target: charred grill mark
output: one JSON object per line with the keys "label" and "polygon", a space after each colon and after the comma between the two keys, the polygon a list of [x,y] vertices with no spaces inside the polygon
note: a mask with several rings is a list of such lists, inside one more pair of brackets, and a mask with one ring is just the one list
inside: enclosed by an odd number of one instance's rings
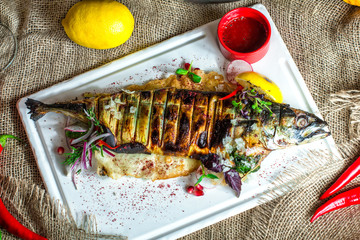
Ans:
{"label": "charred grill mark", "polygon": [[127,103],[124,116],[125,120],[122,132],[122,137],[123,143],[133,142],[134,140],[134,134],[136,126],[135,124],[136,118],[135,120],[136,114],[138,110],[137,105],[138,107],[138,99],[139,93],[134,93],[136,94],[126,94],[127,102]]}
{"label": "charred grill mark", "polygon": [[[110,111],[109,122],[109,127],[111,130],[111,132],[116,133],[118,130],[118,116],[115,117],[115,115],[119,115],[117,114],[119,110],[120,105],[116,104],[116,111],[114,111],[108,110]],[[112,97],[109,98],[112,100]]]}
{"label": "charred grill mark", "polygon": [[153,109],[152,111],[151,118],[150,127],[149,131],[151,131],[150,133],[151,143],[155,145],[158,145],[159,141],[159,131],[158,127],[160,126],[160,121],[159,117],[152,117],[156,115],[157,111],[157,107],[152,105],[151,109]]}
{"label": "charred grill mark", "polygon": [[151,104],[150,108],[151,110],[150,119],[149,136],[148,134],[149,138],[148,144],[149,148],[150,149],[154,150],[160,147],[162,143],[161,140],[163,130],[164,122],[165,106],[167,102],[167,91],[163,90],[155,90],[154,92],[153,90],[153,95]]}
{"label": "charred grill mark", "polygon": [[258,123],[258,121],[256,120],[245,120],[247,121],[242,121],[240,124],[243,129],[243,133],[242,135],[244,139],[248,146],[248,147],[252,147],[254,142],[258,142],[253,138],[257,138],[257,136],[253,134],[255,134],[255,130],[253,129],[253,125]]}
{"label": "charred grill mark", "polygon": [[136,142],[137,130],[137,125],[139,117],[140,111],[140,107],[141,97],[139,93],[136,97],[136,108],[134,116],[134,121],[133,125],[134,124],[132,136],[132,141],[135,142]]}
{"label": "charred grill mark", "polygon": [[198,121],[197,120],[194,124],[194,129],[195,131],[199,129],[199,127],[203,125],[205,121],[203,118],[199,118]]}
{"label": "charred grill mark", "polygon": [[115,114],[117,114],[117,112],[119,112],[120,107],[117,103],[116,107],[116,111],[118,111],[114,113],[110,115],[112,119],[111,121],[114,125],[112,133],[113,132],[117,132],[118,130],[118,125],[119,119],[118,121],[118,116],[115,117]]}
{"label": "charred grill mark", "polygon": [[153,113],[156,109],[153,108],[154,104],[154,97],[155,95],[153,91],[151,93],[151,99],[149,107],[148,124],[146,134],[146,146],[149,146],[149,141],[150,131],[151,117]]}
{"label": "charred grill mark", "polygon": [[136,133],[135,142],[139,142],[143,144],[147,145],[148,141],[148,136],[150,123],[151,117],[150,119],[151,113],[151,108],[152,92],[147,91],[145,92],[141,92],[140,95],[140,99],[139,103],[137,119],[136,126]]}
{"label": "charred grill mark", "polygon": [[168,104],[169,95],[169,91],[166,91],[166,97],[164,105],[163,118],[162,118],[163,120],[161,130],[162,130],[161,133],[160,139],[159,146],[161,146],[164,138],[165,126],[165,117],[166,111]]}
{"label": "charred grill mark", "polygon": [[182,101],[184,105],[193,105],[195,100],[195,98],[198,94],[197,92],[189,91],[183,91],[183,96]]}
{"label": "charred grill mark", "polygon": [[181,118],[180,116],[178,136],[176,143],[176,145],[178,145],[185,150],[186,150],[189,148],[190,142],[190,131],[191,127],[190,125],[190,121],[186,113],[182,113]]}
{"label": "charred grill mark", "polygon": [[214,116],[213,128],[209,131],[209,148],[220,146],[221,146],[222,142],[222,139],[226,136],[228,132],[228,128],[231,127],[231,123],[229,118],[225,121],[222,119],[224,118],[223,114],[223,110],[222,101],[218,101],[217,97],[216,99],[216,109],[213,116]]}
{"label": "charred grill mark", "polygon": [[124,123],[124,117],[126,105],[126,97],[124,97],[124,93],[120,93],[122,94],[119,94],[118,99],[120,99],[120,102],[125,102],[125,104],[119,104],[118,125],[118,129],[117,134],[118,132],[118,136],[117,138],[119,142],[117,143],[122,143],[122,135]]}
{"label": "charred grill mark", "polygon": [[231,102],[233,100],[229,99],[225,99],[227,100],[222,101],[222,119],[229,119],[231,124],[227,131],[227,133],[226,135],[231,137],[234,138],[235,134],[235,128],[231,122],[232,119],[236,119],[236,110],[233,106]]}
{"label": "charred grill mark", "polygon": [[171,142],[167,141],[165,141],[163,146],[164,152],[173,154],[175,153],[179,153],[177,154],[181,155],[181,148],[177,145]]}
{"label": "charred grill mark", "polygon": [[119,129],[120,130],[119,139],[121,139],[120,143],[123,143],[124,141],[123,133],[124,133],[126,126],[126,114],[128,107],[127,108],[128,104],[127,93],[123,92],[121,98],[122,96],[122,102],[124,102],[125,103],[122,110],[123,111],[123,115],[122,115],[123,117],[121,119],[121,130]]}
{"label": "charred grill mark", "polygon": [[208,114],[206,128],[208,131],[208,135],[207,144],[209,147],[210,149],[211,144],[211,140],[213,133],[213,129],[215,124],[217,108],[217,100],[215,96],[213,95],[212,94],[209,98]]}
{"label": "charred grill mark", "polygon": [[176,103],[175,103],[178,107],[177,116],[175,124],[175,128],[174,141],[175,145],[179,146],[179,141],[178,143],[180,133],[181,123],[180,124],[181,116],[182,100],[184,96],[184,91],[174,91],[176,92],[175,97]]}
{"label": "charred grill mark", "polygon": [[201,93],[203,94],[197,94],[197,95],[194,101],[193,113],[192,120],[193,118],[191,138],[194,144],[195,144],[201,149],[206,147],[207,145],[207,140],[208,136],[207,133],[207,129],[209,125],[208,115],[209,113],[209,94],[205,94]]}
{"label": "charred grill mark", "polygon": [[193,127],[195,120],[194,121],[195,113],[194,115],[195,111],[196,105],[195,107],[196,99],[196,95],[195,95],[191,104],[191,109],[190,120],[191,122],[189,128],[190,128],[189,131],[189,146],[195,141],[197,130],[194,131],[194,127]]}
{"label": "charred grill mark", "polygon": [[157,129],[153,129],[151,133],[151,138],[152,144],[159,146],[160,146],[159,141],[159,130]]}
{"label": "charred grill mark", "polygon": [[190,148],[191,141],[193,116],[195,97],[197,93],[189,91],[184,91],[183,89],[180,105],[179,117],[180,116],[178,123],[179,123],[176,144],[180,146],[180,148],[184,151],[188,152],[189,146]]}
{"label": "charred grill mark", "polygon": [[177,123],[179,119],[178,113],[179,111],[179,106],[175,105],[168,105],[168,107],[166,111],[167,113],[164,119],[166,123],[163,136],[164,136],[163,141],[163,148],[165,152],[169,152],[168,151],[172,152],[175,150],[177,131]]}
{"label": "charred grill mark", "polygon": [[231,128],[231,124],[230,119],[226,118],[227,119],[217,119],[215,124],[214,129],[212,133],[211,143],[210,147],[218,147],[222,145],[222,141],[229,133],[229,129]]}
{"label": "charred grill mark", "polygon": [[148,100],[152,99],[152,95],[150,91],[142,91],[140,94],[140,98],[145,101],[150,101]]}

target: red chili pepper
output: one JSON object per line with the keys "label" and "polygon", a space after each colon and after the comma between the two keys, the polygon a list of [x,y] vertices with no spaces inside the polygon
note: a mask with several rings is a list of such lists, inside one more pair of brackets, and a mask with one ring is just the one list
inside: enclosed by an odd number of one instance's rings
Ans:
{"label": "red chili pepper", "polygon": [[218,100],[224,100],[232,97],[236,95],[237,92],[242,90],[243,88],[240,84],[233,92],[226,96]]}
{"label": "red chili pepper", "polygon": [[[27,240],[47,240],[47,239],[35,233],[28,229],[15,219],[11,214],[6,208],[2,200],[0,198],[0,226],[4,228],[10,233],[20,238]],[[20,139],[12,135],[0,135],[0,155],[6,143],[6,140],[9,138],[20,140]]]}
{"label": "red chili pepper", "polygon": [[98,140],[97,143],[100,147],[101,146],[103,145],[110,149],[114,150],[114,149],[118,148],[118,146],[114,147],[112,147],[102,140]]}
{"label": "red chili pepper", "polygon": [[0,200],[0,225],[4,228],[10,233],[20,238],[27,240],[45,240],[47,239],[35,233],[28,229],[16,220],[8,211],[3,203],[1,199]]}
{"label": "red chili pepper", "polygon": [[321,200],[326,198],[340,190],[343,187],[357,176],[360,174],[360,157],[338,178],[338,179],[320,198]]}
{"label": "red chili pepper", "polygon": [[332,211],[346,207],[357,204],[360,204],[360,187],[353,189],[340,194],[333,198],[328,201],[320,207],[317,210],[314,215],[311,219],[310,222],[312,222],[317,218],[320,216]]}

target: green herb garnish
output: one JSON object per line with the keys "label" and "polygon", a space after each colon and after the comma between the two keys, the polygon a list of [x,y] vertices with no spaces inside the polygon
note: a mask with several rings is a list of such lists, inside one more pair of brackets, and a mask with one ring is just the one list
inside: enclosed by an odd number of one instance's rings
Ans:
{"label": "green herb garnish", "polygon": [[235,165],[234,169],[238,172],[244,174],[245,174],[251,171],[251,172],[255,172],[259,170],[260,166],[257,167],[252,170],[252,167],[257,164],[260,158],[260,156],[249,156],[241,155],[234,151],[230,154],[234,159]]}
{"label": "green herb garnish", "polygon": [[80,158],[82,154],[83,148],[76,148],[72,146],[71,147],[73,151],[69,153],[65,153],[65,155],[69,156],[67,158],[63,163],[67,165],[71,165],[75,164],[76,161]]}
{"label": "green herb garnish", "polygon": [[176,70],[176,74],[183,75],[187,75],[192,81],[196,83],[200,83],[201,79],[201,77],[192,72],[191,73],[191,68],[193,63],[192,61],[188,69],[184,69],[180,68]]}
{"label": "green herb garnish", "polygon": [[189,71],[190,70],[186,70],[184,69],[180,68],[176,70],[176,74],[183,75],[187,75]]}
{"label": "green herb garnish", "polygon": [[65,134],[68,138],[73,139],[79,138],[80,137],[86,134],[86,132],[76,132],[66,131]]}
{"label": "green herb garnish", "polygon": [[255,101],[253,105],[252,104],[252,108],[258,113],[260,113],[266,108],[270,113],[271,116],[273,113],[269,107],[268,106],[272,105],[272,103],[268,101],[261,100],[261,99],[257,97],[253,99],[255,100]]}
{"label": "green herb garnish", "polygon": [[196,187],[203,179],[204,178],[214,179],[218,179],[218,178],[216,175],[212,174],[206,174],[204,169],[204,165],[201,163],[202,170],[202,174],[198,180],[195,184],[194,186]]}
{"label": "green herb garnish", "polygon": [[96,115],[94,111],[94,108],[93,107],[87,110],[84,111],[86,111],[88,116],[86,117],[90,120],[93,121],[95,126],[100,126],[100,122],[96,117]]}
{"label": "green herb garnish", "polygon": [[264,95],[258,93],[255,89],[251,89],[250,91],[244,91],[239,95],[240,99],[239,103],[234,100],[232,101],[232,105],[239,111],[244,118],[248,119],[250,118],[250,114],[260,114],[266,109],[270,114],[271,117],[273,114],[272,110],[268,107],[273,104],[272,103],[271,101],[263,100],[264,99]]}

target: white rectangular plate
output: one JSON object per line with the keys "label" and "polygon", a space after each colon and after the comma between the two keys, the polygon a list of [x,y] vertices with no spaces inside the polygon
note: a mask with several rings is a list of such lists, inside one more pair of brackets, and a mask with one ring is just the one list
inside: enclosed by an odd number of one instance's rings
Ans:
{"label": "white rectangular plate", "polygon": [[[216,35],[218,20],[193,30],[85,73],[19,100],[17,106],[44,182],[50,196],[60,201],[69,207],[79,227],[83,214],[96,215],[99,233],[127,236],[131,239],[164,239],[180,237],[251,208],[259,205],[259,198],[271,189],[271,182],[286,168],[299,160],[299,151],[309,148],[336,152],[334,142],[331,137],[309,145],[273,152],[264,161],[260,171],[254,174],[243,184],[241,198],[236,198],[234,192],[227,186],[218,186],[205,190],[205,196],[197,197],[185,193],[185,187],[195,181],[193,176],[155,182],[125,177],[116,181],[106,177],[98,177],[94,169],[87,171],[78,176],[79,186],[76,190],[62,163],[66,157],[56,154],[57,147],[66,146],[64,132],[65,116],[54,113],[48,114],[35,123],[29,117],[25,102],[28,97],[48,103],[52,103],[81,96],[85,92],[93,92],[116,91],[129,84],[141,84],[151,79],[167,77],[186,62],[194,61],[194,66],[207,71],[216,71],[223,74],[228,61],[220,54]],[[264,74],[275,82],[282,90],[285,102],[293,106],[319,115],[319,112],[297,68],[269,14],[263,5],[257,4],[252,7],[259,10],[269,19],[272,29],[269,52],[263,59],[253,65],[254,71]]]}

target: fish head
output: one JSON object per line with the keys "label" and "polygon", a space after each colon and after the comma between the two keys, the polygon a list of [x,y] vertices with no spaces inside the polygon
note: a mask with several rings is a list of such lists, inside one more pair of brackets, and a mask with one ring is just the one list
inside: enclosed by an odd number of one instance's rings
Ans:
{"label": "fish head", "polygon": [[277,117],[278,121],[276,125],[272,128],[273,130],[273,135],[271,139],[268,138],[266,144],[268,149],[274,150],[277,149],[286,148],[292,146],[304,144],[316,141],[324,138],[330,135],[330,132],[328,128],[328,124],[323,120],[314,114],[310,113],[297,109],[291,108],[285,105],[281,107]]}

